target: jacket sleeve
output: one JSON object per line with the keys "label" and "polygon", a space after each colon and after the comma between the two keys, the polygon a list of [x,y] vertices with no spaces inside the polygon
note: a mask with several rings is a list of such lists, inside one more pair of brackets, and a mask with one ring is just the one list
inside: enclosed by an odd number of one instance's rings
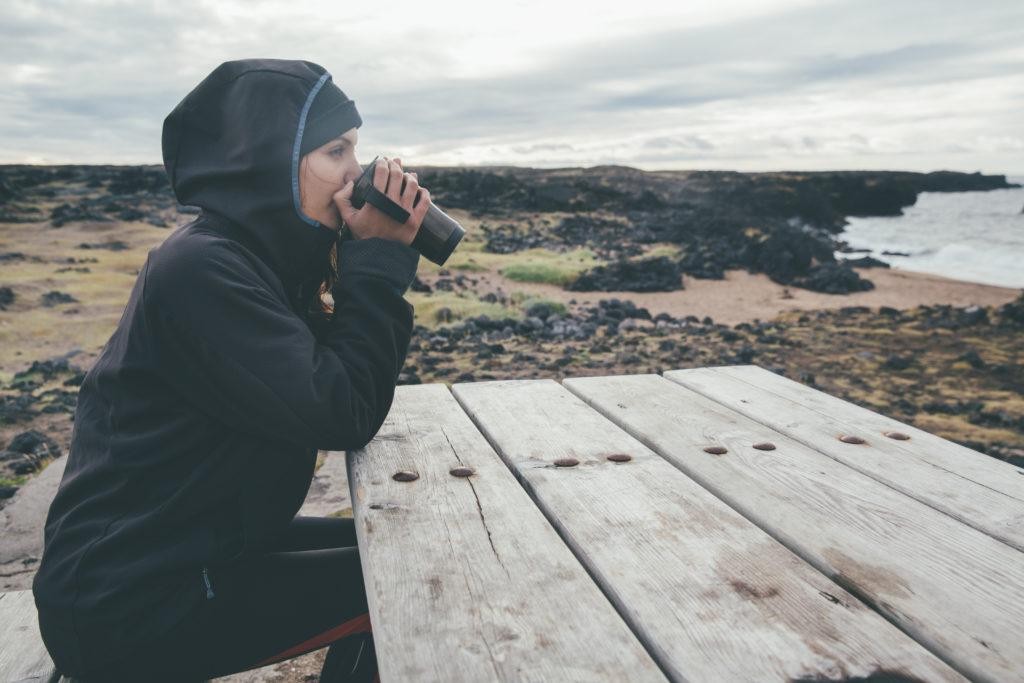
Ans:
{"label": "jacket sleeve", "polygon": [[393,240],[371,238],[339,242],[339,278],[332,290],[336,311],[318,336],[271,289],[242,254],[227,241],[207,245],[190,258],[177,258],[147,269],[146,303],[153,326],[159,374],[184,400],[232,428],[273,439],[327,450],[349,450],[364,447],[378,431],[391,408],[397,379],[407,353],[413,327],[413,307],[403,297],[415,275],[419,257],[417,250]]}

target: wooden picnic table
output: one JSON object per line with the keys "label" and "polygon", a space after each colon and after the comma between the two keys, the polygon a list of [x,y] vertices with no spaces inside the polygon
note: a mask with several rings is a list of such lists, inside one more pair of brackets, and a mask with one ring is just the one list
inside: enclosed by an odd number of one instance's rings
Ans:
{"label": "wooden picnic table", "polygon": [[500,381],[399,386],[385,425],[365,448],[346,454],[354,513],[382,681],[770,681],[775,680],[1024,681],[1024,470],[751,364],[636,375]]}

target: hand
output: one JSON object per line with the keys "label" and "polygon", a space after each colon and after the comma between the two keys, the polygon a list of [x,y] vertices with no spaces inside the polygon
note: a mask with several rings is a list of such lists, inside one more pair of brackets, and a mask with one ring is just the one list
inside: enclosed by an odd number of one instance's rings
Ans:
{"label": "hand", "polygon": [[374,169],[373,186],[411,214],[404,224],[398,222],[368,202],[358,210],[353,207],[351,200],[354,183],[350,181],[332,197],[344,221],[356,238],[361,239],[376,237],[395,240],[410,246],[430,205],[428,189],[418,186],[417,174],[402,171],[399,159],[390,160],[383,156]]}

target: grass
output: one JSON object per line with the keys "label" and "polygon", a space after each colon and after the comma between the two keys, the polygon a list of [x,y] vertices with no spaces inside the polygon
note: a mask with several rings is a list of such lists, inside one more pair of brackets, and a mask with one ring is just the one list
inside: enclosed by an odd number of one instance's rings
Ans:
{"label": "grass", "polygon": [[572,281],[578,274],[577,272],[567,271],[551,264],[543,263],[523,263],[509,266],[501,270],[501,274],[508,278],[516,281],[542,283],[562,286]]}
{"label": "grass", "polygon": [[602,263],[590,249],[580,248],[564,252],[556,252],[540,248],[535,248],[506,255],[503,263],[496,264],[501,274],[510,279],[523,282],[536,282],[562,286],[572,281],[581,273]]}
{"label": "grass", "polygon": [[434,274],[441,270],[476,272],[495,271],[515,281],[547,283],[561,286],[571,281],[580,273],[602,263],[590,249],[582,248],[561,252],[540,248],[534,248],[506,254],[484,252],[485,241],[481,235],[469,233],[460,243],[443,267],[424,259],[420,261],[421,272]]}
{"label": "grass", "polygon": [[648,245],[643,254],[643,258],[667,257],[673,259],[681,257],[683,250],[679,245],[668,243],[656,243],[658,244]]}
{"label": "grass", "polygon": [[[450,292],[441,290],[427,293],[409,291],[405,296],[414,306],[417,323],[431,329],[481,315],[491,318],[524,318],[526,309],[537,303],[545,303],[551,306],[556,313],[564,315],[569,311],[566,305],[557,301],[519,291],[510,292],[508,305],[482,301],[469,292]],[[439,320],[439,311],[443,308],[451,310],[450,321]]]}
{"label": "grass", "polygon": [[418,323],[430,328],[437,327],[445,321],[438,319],[439,312],[443,307],[451,310],[451,322],[482,315],[494,318],[500,318],[510,315],[510,310],[502,304],[482,301],[471,294],[451,292],[440,290],[429,293],[415,292],[410,290],[405,296],[414,307]]}

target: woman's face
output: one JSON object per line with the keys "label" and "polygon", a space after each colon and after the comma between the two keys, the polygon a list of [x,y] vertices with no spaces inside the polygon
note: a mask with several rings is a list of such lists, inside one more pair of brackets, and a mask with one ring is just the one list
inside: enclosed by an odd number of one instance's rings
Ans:
{"label": "woman's face", "polygon": [[342,218],[333,200],[333,195],[337,192],[350,180],[355,182],[364,171],[357,162],[355,150],[358,139],[358,129],[352,128],[343,134],[306,154],[301,160],[299,180],[301,207],[304,214],[335,230],[341,229]]}

